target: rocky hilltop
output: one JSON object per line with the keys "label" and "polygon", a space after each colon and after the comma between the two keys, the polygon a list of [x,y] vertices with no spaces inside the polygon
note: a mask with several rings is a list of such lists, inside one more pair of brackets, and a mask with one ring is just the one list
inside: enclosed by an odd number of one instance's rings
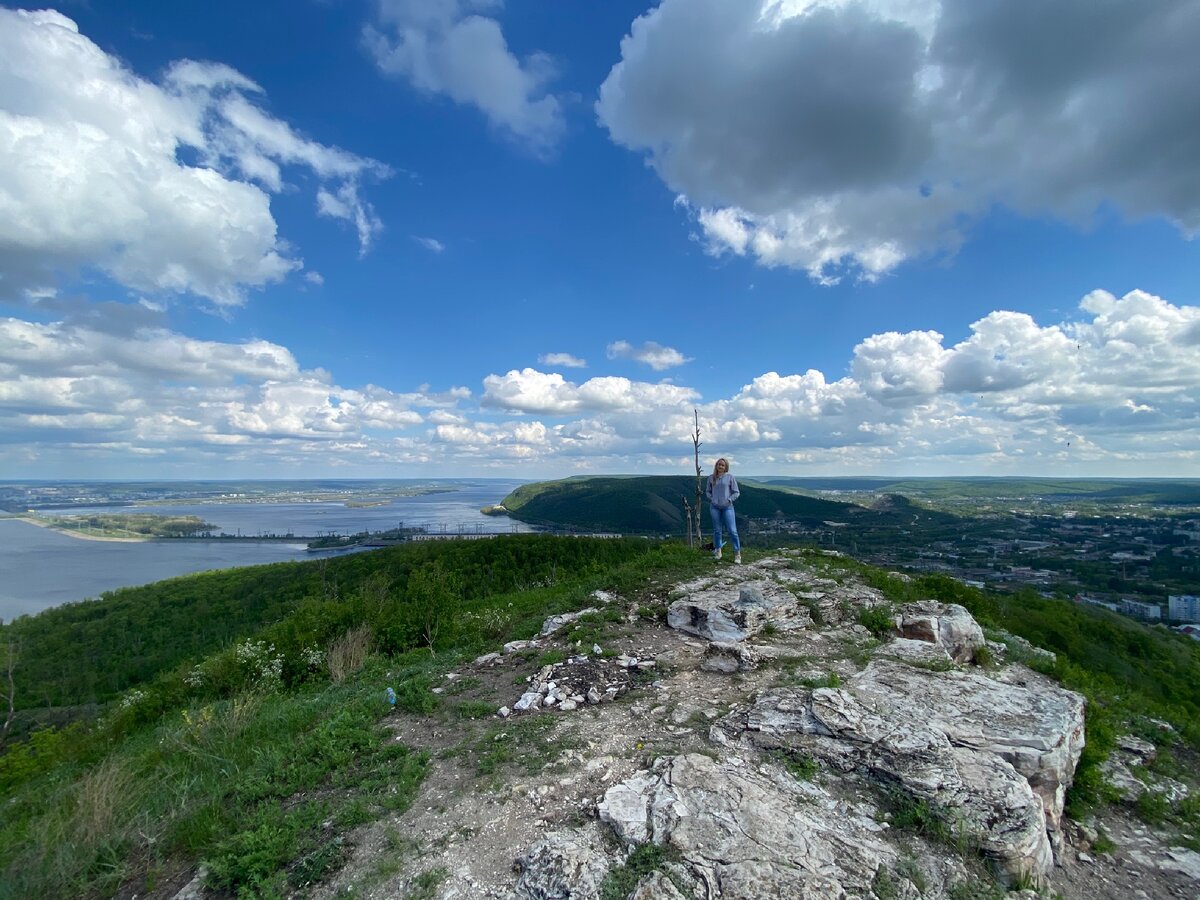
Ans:
{"label": "rocky hilltop", "polygon": [[[397,741],[431,751],[433,766],[412,808],[357,835],[349,863],[316,896],[613,900],[617,898],[988,898],[1011,891],[1069,898],[1198,896],[1200,856],[1113,810],[1104,822],[1072,822],[1063,806],[1084,746],[1085,700],[1024,664],[1046,653],[1007,635],[986,635],[965,608],[929,601],[896,607],[851,576],[832,577],[800,553],[784,552],[744,566],[718,565],[710,576],[664,588],[658,607],[629,605],[619,596],[597,591],[592,608],[551,618],[534,640],[513,642],[446,676],[438,693],[469,693],[496,710],[486,730],[397,714],[389,720]],[[1133,774],[1154,745],[1130,736],[1112,771],[1132,794],[1152,789]]]}

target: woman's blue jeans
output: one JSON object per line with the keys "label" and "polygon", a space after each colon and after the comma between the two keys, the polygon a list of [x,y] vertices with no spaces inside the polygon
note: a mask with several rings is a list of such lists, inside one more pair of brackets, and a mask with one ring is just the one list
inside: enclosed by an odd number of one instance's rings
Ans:
{"label": "woman's blue jeans", "polygon": [[740,552],[740,541],[737,531],[735,514],[733,505],[722,509],[710,505],[710,511],[712,520],[714,539],[714,549],[720,549],[724,544],[722,532],[727,532],[732,542],[735,553]]}

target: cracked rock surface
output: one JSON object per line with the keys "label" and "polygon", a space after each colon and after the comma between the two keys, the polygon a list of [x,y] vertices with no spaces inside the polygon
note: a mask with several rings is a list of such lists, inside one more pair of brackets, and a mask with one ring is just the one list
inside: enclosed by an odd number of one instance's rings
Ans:
{"label": "cracked rock surface", "polygon": [[[394,714],[395,740],[430,753],[430,771],[412,808],[357,835],[348,865],[315,896],[381,899],[414,895],[421,878],[439,875],[429,899],[594,900],[636,856],[656,863],[625,882],[623,900],[753,900],[759,898],[909,900],[992,895],[994,874],[1010,884],[1036,882],[1067,899],[1200,897],[1200,856],[1116,808],[1085,825],[1066,818],[1062,804],[1083,747],[1083,698],[1018,663],[984,667],[972,662],[982,646],[1002,661],[1007,643],[1026,656],[1042,654],[1020,641],[989,642],[965,608],[930,601],[892,608],[880,592],[844,574],[834,578],[803,556],[782,552],[740,567],[715,566],[711,574],[655,590],[660,618],[643,615],[648,600],[594,595],[589,603],[609,615],[603,637],[575,637],[581,616],[568,613],[549,618],[537,637],[486,653],[455,676],[469,691],[447,684],[446,705],[459,695],[508,713],[480,721]],[[1129,771],[1155,758],[1152,742],[1130,735],[1119,738],[1117,760]],[[918,804],[946,828],[942,836],[903,825],[898,810]],[[858,623],[861,612],[886,605],[896,628],[881,640]],[[509,745],[507,768],[483,766]],[[398,845],[418,848],[402,860],[393,860]],[[1116,845],[1104,851],[1100,830]]]}

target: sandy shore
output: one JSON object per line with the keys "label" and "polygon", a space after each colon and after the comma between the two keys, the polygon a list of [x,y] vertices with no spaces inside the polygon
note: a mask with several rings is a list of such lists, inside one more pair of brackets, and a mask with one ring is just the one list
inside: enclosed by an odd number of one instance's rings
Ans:
{"label": "sandy shore", "polygon": [[75,530],[65,529],[47,521],[32,517],[18,515],[15,519],[38,527],[45,528],[70,537],[82,540],[106,542],[144,542],[155,539],[151,537],[124,537],[93,535],[86,534]]}

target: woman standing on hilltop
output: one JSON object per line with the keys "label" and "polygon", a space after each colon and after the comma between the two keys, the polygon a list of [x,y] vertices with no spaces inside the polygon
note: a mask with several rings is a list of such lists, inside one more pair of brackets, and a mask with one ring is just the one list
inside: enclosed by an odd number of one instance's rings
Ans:
{"label": "woman standing on hilltop", "polygon": [[741,493],[736,481],[729,471],[729,464],[725,458],[719,458],[715,463],[713,472],[708,478],[706,488],[706,496],[709,502],[714,534],[714,559],[721,559],[723,542],[722,531],[727,531],[732,541],[735,554],[734,560],[735,564],[741,564],[740,541],[737,531],[735,514],[733,505]]}

